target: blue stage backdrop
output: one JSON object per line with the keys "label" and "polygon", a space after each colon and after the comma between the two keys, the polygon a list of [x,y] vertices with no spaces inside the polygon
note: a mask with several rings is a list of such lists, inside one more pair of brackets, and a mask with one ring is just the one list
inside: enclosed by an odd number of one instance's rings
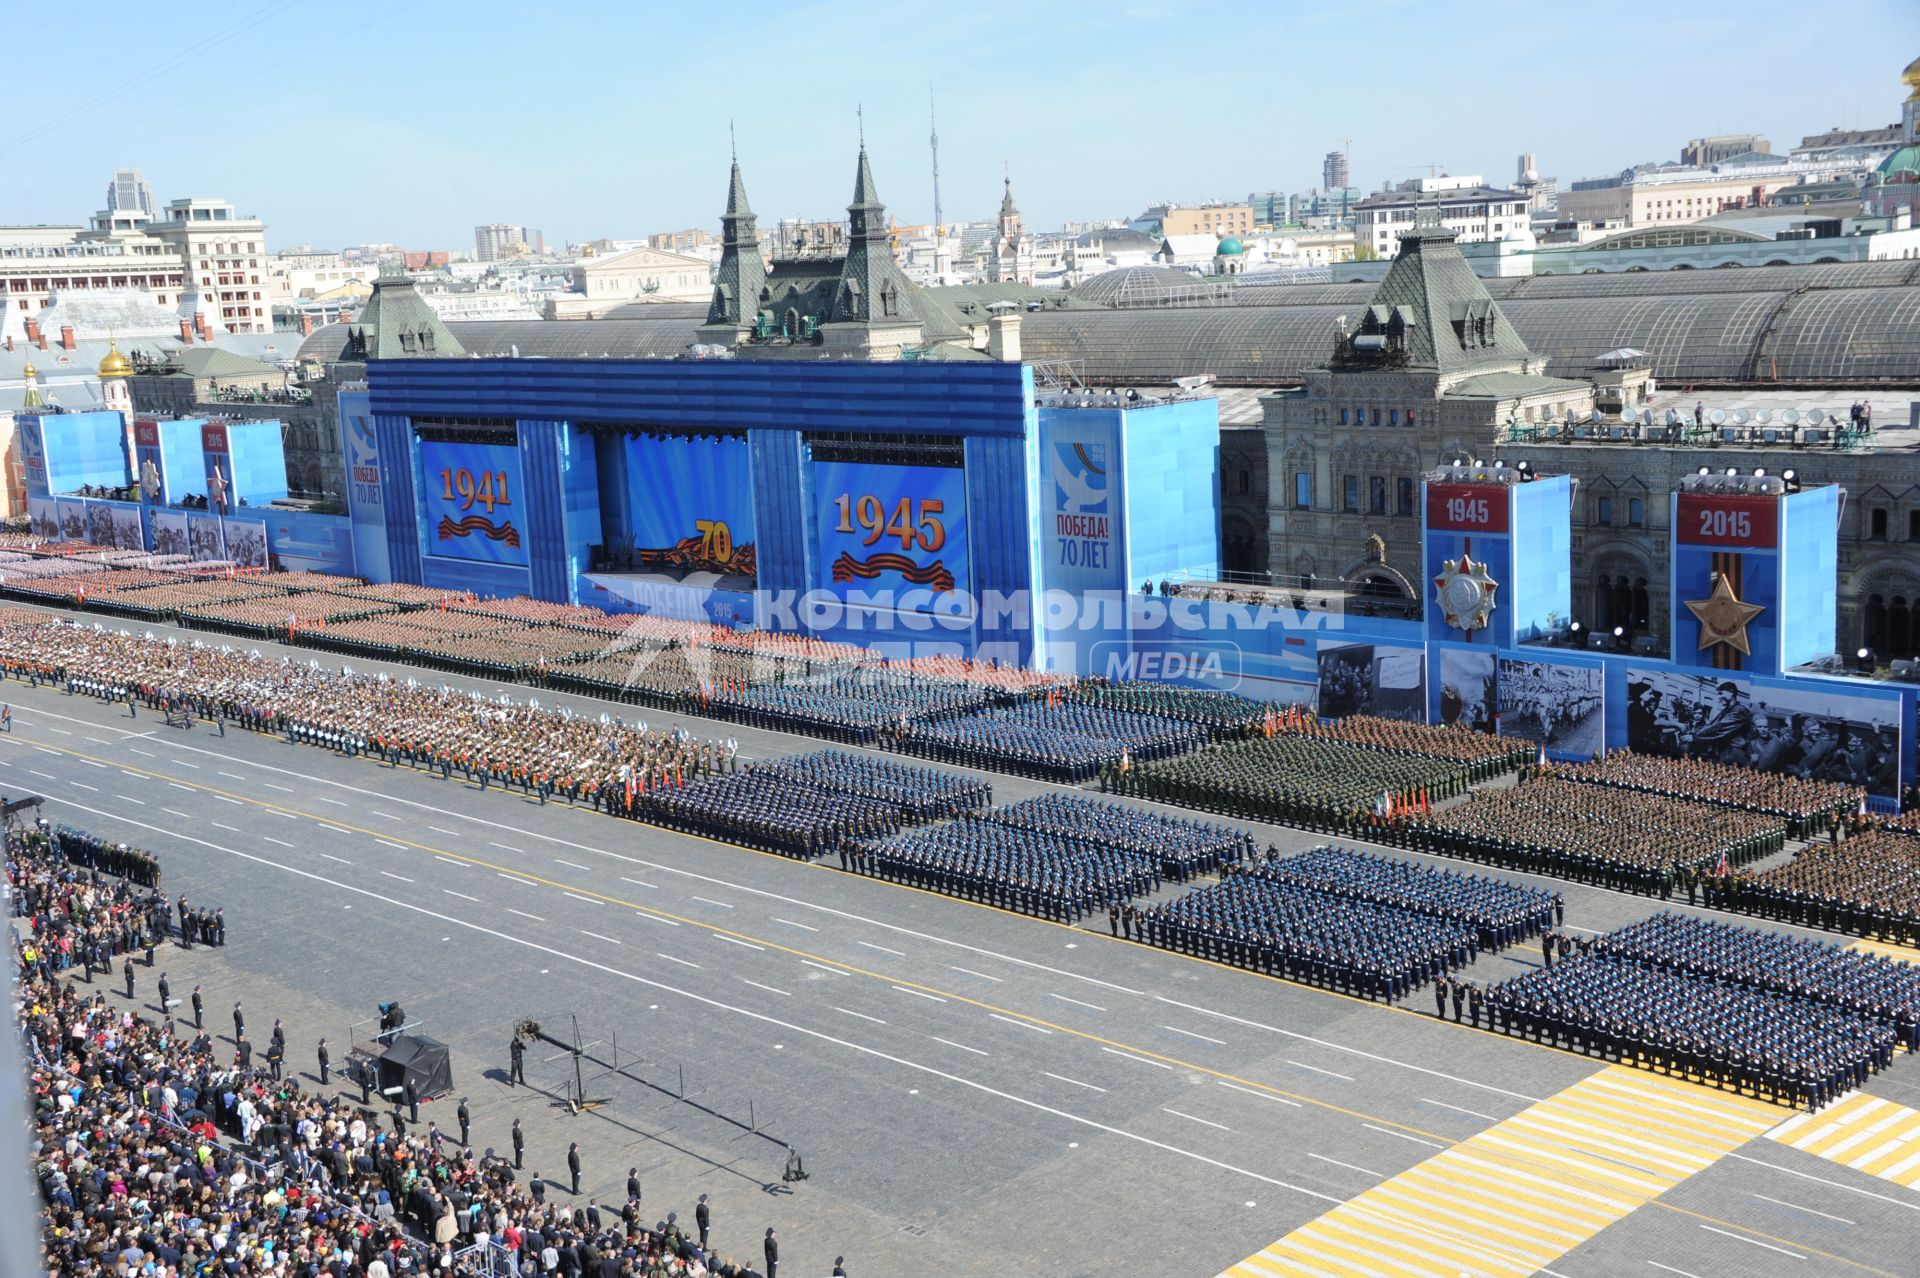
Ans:
{"label": "blue stage backdrop", "polygon": [[373,425],[369,397],[365,391],[344,391],[339,395],[338,410],[343,448],[351,540],[351,561],[355,566],[353,570],[377,583],[393,580],[388,545],[383,486],[387,482],[383,474],[381,453]]}
{"label": "blue stage backdrop", "polygon": [[966,479],[962,469],[821,461],[814,463],[815,508],[817,524],[816,587],[839,596],[890,594],[895,609],[918,612],[949,612],[972,592],[966,512]]}
{"label": "blue stage backdrop", "polygon": [[526,523],[519,504],[522,493],[520,451],[514,446],[422,441],[419,446],[421,459],[422,521],[428,555],[486,563],[525,566],[529,561],[524,535]]}
{"label": "blue stage backdrop", "polygon": [[750,452],[745,436],[691,437],[640,435],[626,440],[633,540],[640,570],[680,576],[698,573],[754,578],[758,569]]}

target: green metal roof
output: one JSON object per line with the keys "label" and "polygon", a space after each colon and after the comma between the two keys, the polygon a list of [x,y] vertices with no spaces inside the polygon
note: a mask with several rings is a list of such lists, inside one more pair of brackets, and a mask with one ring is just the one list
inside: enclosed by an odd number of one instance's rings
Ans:
{"label": "green metal roof", "polygon": [[1410,367],[1434,369],[1444,375],[1486,366],[1500,367],[1531,358],[1531,353],[1457,248],[1455,231],[1438,225],[1421,224],[1401,234],[1399,254],[1369,299],[1369,308],[1379,308],[1385,313],[1401,308],[1412,320],[1406,335],[1407,363]]}

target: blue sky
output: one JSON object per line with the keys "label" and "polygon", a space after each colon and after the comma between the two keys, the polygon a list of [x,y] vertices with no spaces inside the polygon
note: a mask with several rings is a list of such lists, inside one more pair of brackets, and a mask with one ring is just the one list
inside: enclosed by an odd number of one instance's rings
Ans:
{"label": "blue sky", "polygon": [[[716,224],[725,191],[728,118],[735,120],[750,195],[761,216],[839,217],[851,190],[859,104],[881,195],[903,223],[930,219],[927,92],[939,98],[943,207],[949,220],[994,213],[1004,159],[1030,226],[1130,213],[1158,199],[1243,198],[1249,191],[1317,186],[1322,155],[1350,137],[1355,182],[1367,189],[1441,166],[1506,182],[1523,149],[1562,182],[1676,154],[1690,136],[1759,130],[1784,151],[1808,131],[1897,120],[1902,67],[1920,51],[1920,6],[1909,0],[1838,0],[1815,7],[1769,0],[1564,5],[1384,0],[1073,4],[971,0],[961,5],[502,3],[497,0],[221,0],[165,11],[123,0],[95,0],[78,22],[47,6],[12,12],[5,29],[40,73],[14,88],[0,135],[0,223],[75,222],[99,207],[113,166],[141,166],[161,198],[222,194],[267,220],[272,246],[393,240],[412,248],[471,248],[473,224],[498,220],[538,226],[555,242]],[[82,72],[106,40],[119,62]]]}

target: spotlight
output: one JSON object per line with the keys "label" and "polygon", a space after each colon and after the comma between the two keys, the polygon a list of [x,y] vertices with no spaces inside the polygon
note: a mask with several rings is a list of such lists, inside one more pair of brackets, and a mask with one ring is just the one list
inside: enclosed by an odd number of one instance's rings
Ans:
{"label": "spotlight", "polygon": [[1782,474],[1781,478],[1788,483],[1794,483],[1797,479],[1797,472],[1793,469],[1787,469]]}
{"label": "spotlight", "polygon": [[1732,467],[1727,467],[1724,472],[1726,476],[1731,477],[1737,474],[1736,468]]}
{"label": "spotlight", "polygon": [[1706,476],[1710,474],[1710,468],[1704,465],[1698,468],[1697,474],[1700,476]]}
{"label": "spotlight", "polygon": [[1871,649],[1863,646],[1856,651],[1856,668],[1859,674],[1871,674],[1878,664],[1875,655]]}
{"label": "spotlight", "polygon": [[1764,467],[1757,467],[1753,472],[1754,477],[1759,478],[1764,478],[1767,472]]}

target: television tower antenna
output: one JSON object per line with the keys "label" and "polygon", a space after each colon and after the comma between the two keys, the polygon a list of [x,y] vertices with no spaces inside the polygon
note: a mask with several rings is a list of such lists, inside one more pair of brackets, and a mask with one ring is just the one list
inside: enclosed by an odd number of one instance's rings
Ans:
{"label": "television tower antenna", "polygon": [[933,211],[937,238],[941,235],[943,225],[939,185],[937,118],[935,114],[933,97],[930,90],[930,123],[931,127],[930,140],[932,163],[933,201]]}

